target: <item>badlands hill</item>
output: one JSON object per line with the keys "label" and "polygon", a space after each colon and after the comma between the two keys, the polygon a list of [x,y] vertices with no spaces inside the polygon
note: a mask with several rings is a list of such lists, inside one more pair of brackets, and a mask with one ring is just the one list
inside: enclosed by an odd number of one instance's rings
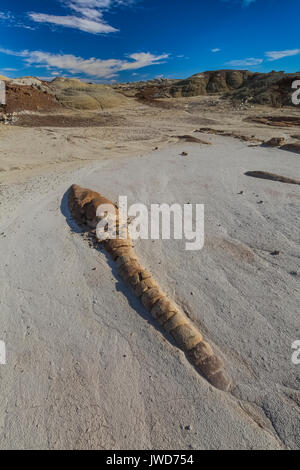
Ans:
{"label": "badlands hill", "polygon": [[0,77],[1,79],[6,81],[7,99],[7,104],[4,111],[8,113],[23,111],[52,111],[59,108],[66,108],[78,110],[103,110],[126,104],[127,98],[108,85],[85,83],[77,79],[70,79],[57,77],[53,81],[49,82],[33,77],[23,77],[15,79],[8,79]]}
{"label": "badlands hill", "polygon": [[89,83],[85,83],[77,79],[62,78],[58,77],[51,82],[49,86],[61,104],[69,108],[88,110],[107,109],[125,104],[127,100],[124,96],[118,93],[109,86],[107,85]]}
{"label": "badlands hill", "polygon": [[127,94],[134,89],[137,89],[138,97],[143,99],[171,97],[175,98],[200,96],[217,94],[221,94],[226,98],[231,99],[235,101],[248,102],[261,105],[278,106],[291,105],[292,82],[296,80],[300,80],[300,72],[292,74],[287,74],[283,72],[257,73],[251,72],[247,70],[216,70],[196,74],[184,80],[153,80],[146,83],[142,82],[122,85],[116,85],[117,88]]}
{"label": "badlands hill", "polygon": [[15,79],[8,79],[2,76],[0,78],[6,81],[7,93],[7,104],[4,112],[9,113],[23,111],[51,111],[56,108],[90,111],[102,111],[128,104],[128,100],[136,98],[150,104],[155,100],[163,98],[171,100],[173,98],[183,98],[216,95],[225,99],[229,102],[255,104],[277,107],[286,106],[293,106],[291,98],[293,92],[292,83],[296,80],[300,80],[300,72],[289,74],[282,72],[256,73],[245,70],[220,70],[198,73],[184,80],[166,79],[156,79],[148,81],[108,85],[103,84],[87,83],[75,78],[68,78],[58,77],[49,82],[33,77],[23,77]]}

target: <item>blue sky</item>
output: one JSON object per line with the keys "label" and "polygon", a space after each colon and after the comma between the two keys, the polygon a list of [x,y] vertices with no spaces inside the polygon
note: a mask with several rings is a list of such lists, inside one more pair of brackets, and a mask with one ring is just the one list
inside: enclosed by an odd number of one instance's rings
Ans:
{"label": "blue sky", "polygon": [[50,79],[58,75],[82,78],[98,82],[143,80],[161,76],[183,78],[202,71],[228,68],[267,72],[271,70],[300,71],[300,39],[299,30],[300,0],[42,0],[0,0],[0,74],[12,77],[32,75]]}

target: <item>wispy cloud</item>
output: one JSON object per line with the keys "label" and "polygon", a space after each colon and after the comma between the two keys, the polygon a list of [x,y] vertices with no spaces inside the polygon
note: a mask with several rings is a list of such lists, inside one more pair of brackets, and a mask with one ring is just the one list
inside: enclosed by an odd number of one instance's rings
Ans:
{"label": "wispy cloud", "polygon": [[104,60],[94,58],[86,59],[69,54],[54,54],[47,52],[22,50],[24,51],[13,51],[8,49],[0,48],[0,53],[22,57],[27,65],[32,65],[38,67],[45,67],[51,71],[62,70],[72,74],[83,74],[90,77],[107,79],[117,76],[119,72],[127,70],[135,70],[154,65],[162,64],[170,56],[167,54],[155,55],[151,53],[141,52],[130,54],[126,60],[116,59],[108,59]]}
{"label": "wispy cloud", "polygon": [[28,29],[32,30],[35,29],[31,26],[23,22],[23,18],[21,17],[15,16],[9,11],[0,11],[0,23],[5,25],[7,27],[14,27]]}
{"label": "wispy cloud", "polygon": [[52,24],[67,27],[94,34],[106,34],[118,31],[118,29],[108,24],[103,17],[104,12],[114,7],[123,5],[125,6],[129,6],[137,0],[60,0],[64,7],[68,9],[71,14],[67,15],[58,15],[33,12],[29,12],[29,17],[34,21],[40,23]]}
{"label": "wispy cloud", "polygon": [[216,53],[221,51],[221,49],[219,48],[214,48],[210,50],[212,51],[210,52]]}
{"label": "wispy cloud", "polygon": [[237,67],[243,67],[260,65],[263,61],[263,59],[255,58],[247,58],[245,59],[237,60],[233,60],[226,63],[226,65]]}
{"label": "wispy cloud", "polygon": [[119,30],[109,25],[100,19],[96,20],[92,20],[84,17],[70,16],[59,16],[47,14],[35,13],[30,13],[29,15],[32,20],[36,22],[52,24],[72,28],[77,29],[86,32],[96,34],[100,33],[105,34],[115,32]]}
{"label": "wispy cloud", "polygon": [[266,56],[268,61],[274,61],[283,58],[293,56],[300,54],[300,49],[290,49],[292,50],[274,51],[270,51],[265,53],[265,57]]}
{"label": "wispy cloud", "polygon": [[8,12],[6,12],[0,11],[0,20],[6,20],[11,18],[11,14]]}

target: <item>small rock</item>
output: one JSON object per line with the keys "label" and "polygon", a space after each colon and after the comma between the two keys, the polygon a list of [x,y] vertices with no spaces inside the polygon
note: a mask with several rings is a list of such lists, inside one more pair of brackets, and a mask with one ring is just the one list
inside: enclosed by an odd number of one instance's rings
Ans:
{"label": "small rock", "polygon": [[280,253],[280,251],[276,250],[270,253],[272,254],[270,255],[274,256],[278,256]]}
{"label": "small rock", "polygon": [[263,143],[264,146],[273,147],[279,147],[285,144],[285,139],[281,137],[275,137]]}
{"label": "small rock", "polygon": [[189,154],[186,152],[182,152],[181,155],[183,156],[187,156]]}

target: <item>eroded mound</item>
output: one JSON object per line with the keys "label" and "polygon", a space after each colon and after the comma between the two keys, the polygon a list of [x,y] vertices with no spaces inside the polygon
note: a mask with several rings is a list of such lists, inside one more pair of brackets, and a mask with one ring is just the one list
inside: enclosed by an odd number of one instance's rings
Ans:
{"label": "eroded mound", "polygon": [[59,102],[67,108],[86,110],[103,110],[119,106],[128,102],[128,99],[124,96],[117,92],[109,86],[103,85],[84,83],[77,79],[72,79],[56,78],[50,83],[50,87],[55,94]]}
{"label": "eroded mound", "polygon": [[[186,354],[197,370],[214,386],[225,391],[229,390],[231,381],[223,370],[223,362],[213,351],[210,345],[204,341],[201,334],[178,306],[169,299],[149,272],[139,262],[134,252],[126,224],[126,233],[124,238],[110,238],[101,242],[106,250],[117,264],[120,276],[131,286],[146,308],[161,327],[172,336],[178,345]],[[112,203],[98,193],[74,185],[70,188],[68,197],[70,212],[79,223],[94,229],[99,219],[97,215],[97,208],[103,204],[110,204],[110,207],[115,207]],[[122,224],[118,210],[116,210],[117,226],[116,233]]]}

